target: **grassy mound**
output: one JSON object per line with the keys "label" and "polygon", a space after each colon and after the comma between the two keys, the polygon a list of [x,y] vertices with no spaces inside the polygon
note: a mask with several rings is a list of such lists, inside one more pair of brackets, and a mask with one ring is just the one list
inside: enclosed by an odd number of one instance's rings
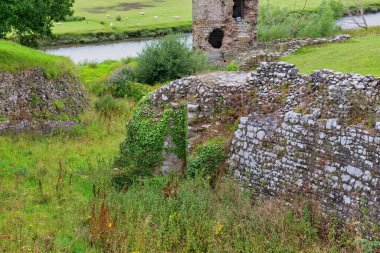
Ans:
{"label": "grassy mound", "polygon": [[376,76],[380,76],[380,71],[378,57],[380,54],[380,42],[380,36],[368,36],[366,37],[359,37],[351,40],[345,43],[326,44],[321,46],[313,47],[307,47],[300,50],[296,53],[282,59],[283,60],[294,64],[304,73],[311,73],[312,71],[326,68],[346,73],[351,72],[359,73],[365,75],[370,74]]}
{"label": "grassy mound", "polygon": [[65,57],[59,57],[45,54],[41,52],[25,47],[19,45],[11,42],[0,40],[0,72],[8,71],[13,73],[22,70],[32,69],[35,68],[42,69],[48,78],[56,78],[65,73],[68,74],[74,74],[76,70],[76,67],[72,61]]}

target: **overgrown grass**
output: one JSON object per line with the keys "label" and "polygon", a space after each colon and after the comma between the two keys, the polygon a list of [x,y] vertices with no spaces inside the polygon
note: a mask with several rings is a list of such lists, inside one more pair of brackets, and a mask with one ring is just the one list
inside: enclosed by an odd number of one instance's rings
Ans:
{"label": "overgrown grass", "polygon": [[[295,202],[293,207],[287,206],[283,200],[264,201],[253,197],[254,192],[249,189],[242,191],[241,187],[228,177],[222,179],[211,189],[209,180],[198,177],[191,179],[160,177],[146,179],[136,178],[134,185],[125,192],[116,191],[111,184],[112,170],[111,165],[119,150],[119,145],[125,138],[125,122],[130,119],[135,102],[128,99],[117,99],[118,103],[124,103],[126,112],[110,118],[111,123],[99,120],[100,114],[95,111],[94,106],[97,96],[97,90],[92,90],[94,82],[103,90],[109,74],[124,64],[110,61],[98,64],[91,64],[80,66],[81,79],[90,90],[91,108],[82,118],[83,124],[67,133],[56,133],[49,136],[30,135],[0,136],[0,251],[9,252],[23,252],[27,251],[40,252],[340,252],[343,248],[350,252],[362,252],[361,247],[356,245],[350,231],[343,231],[336,220],[323,218],[319,213],[317,208],[302,200]],[[200,157],[198,164],[210,160],[208,155]],[[177,130],[172,136],[184,138]],[[143,159],[148,159],[152,154],[142,154]]]}
{"label": "overgrown grass", "polygon": [[358,37],[344,43],[337,43],[312,47],[307,47],[300,50],[296,53],[282,59],[282,60],[293,63],[304,73],[311,73],[312,71],[326,68],[347,73],[348,72],[353,72],[365,75],[369,74],[377,76],[380,76],[380,67],[379,63],[380,47],[380,36],[368,36],[364,37]]}
{"label": "overgrown grass", "polygon": [[343,32],[352,35],[350,36],[356,37],[360,37],[372,35],[376,35],[380,36],[380,26],[376,26],[374,27],[370,27],[367,29],[360,29],[346,30]]}
{"label": "overgrown grass", "polygon": [[53,79],[58,77],[62,74],[72,74],[76,73],[76,67],[72,61],[65,57],[61,57],[49,55],[11,42],[0,40],[0,72],[8,71],[13,72],[21,71],[34,68],[42,69],[47,77]]}
{"label": "overgrown grass", "polygon": [[90,91],[93,91],[100,88],[97,86],[100,86],[105,83],[107,78],[109,74],[117,68],[122,66],[124,64],[120,61],[103,61],[105,62],[97,63],[89,63],[81,65],[79,68],[80,79]]}
{"label": "overgrown grass", "polygon": [[[62,166],[53,164],[45,169],[30,169],[26,173],[13,171],[12,175],[0,177],[1,208],[0,227],[0,250],[7,252],[29,251],[40,252],[227,252],[337,252],[344,247],[350,252],[361,252],[360,247],[354,245],[354,240],[348,231],[342,231],[338,221],[323,218],[315,207],[304,201],[295,202],[293,207],[287,206],[283,200],[262,201],[253,198],[250,190],[243,191],[233,180],[226,178],[219,181],[214,190],[210,188],[208,180],[197,178],[189,180],[159,177],[141,180],[126,192],[118,192],[110,184],[110,169],[105,162],[83,168],[68,166],[64,161]],[[167,195],[164,190],[171,187],[171,194]]]}
{"label": "overgrown grass", "polygon": [[[80,231],[86,219],[84,215],[86,207],[91,198],[93,180],[96,176],[96,168],[103,163],[109,164],[117,154],[120,144],[124,138],[124,125],[129,118],[136,102],[128,100],[118,100],[118,104],[123,103],[124,107],[123,113],[118,113],[108,121],[104,121],[94,109],[95,96],[90,93],[91,103],[90,110],[81,116],[82,124],[67,133],[58,132],[47,136],[29,134],[0,136],[0,251],[11,252],[30,251],[65,251],[69,247],[71,252],[84,252],[74,250],[79,245],[87,245],[83,238],[77,243],[76,230]],[[105,78],[117,67],[105,64],[98,66],[99,73],[96,77],[100,79]],[[89,73],[87,66],[81,66],[81,73]],[[90,74],[82,76],[83,81],[92,78]]]}

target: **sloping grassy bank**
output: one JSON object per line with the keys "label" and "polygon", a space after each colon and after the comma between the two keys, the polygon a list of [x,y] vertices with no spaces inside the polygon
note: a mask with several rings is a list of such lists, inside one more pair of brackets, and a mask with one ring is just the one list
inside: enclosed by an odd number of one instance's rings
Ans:
{"label": "sloping grassy bank", "polygon": [[2,40],[0,40],[0,72],[8,71],[13,73],[19,71],[36,68],[43,70],[47,77],[55,78],[64,73],[67,74],[74,74],[76,71],[76,67],[72,61],[65,57],[59,57],[45,54],[35,50],[25,47],[18,45],[18,44]]}

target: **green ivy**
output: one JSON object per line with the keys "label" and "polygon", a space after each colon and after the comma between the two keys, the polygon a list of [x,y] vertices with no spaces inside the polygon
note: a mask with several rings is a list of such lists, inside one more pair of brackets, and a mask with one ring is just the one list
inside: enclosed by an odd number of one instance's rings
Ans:
{"label": "green ivy", "polygon": [[115,166],[120,170],[114,175],[113,182],[118,187],[127,187],[133,183],[137,178],[152,176],[154,168],[161,165],[164,158],[162,154],[163,153],[165,137],[170,135],[175,146],[171,151],[181,158],[185,159],[187,151],[187,130],[186,117],[187,113],[185,107],[175,111],[171,108],[165,109],[157,120],[157,113],[148,100],[144,99],[139,105],[135,111],[132,120],[127,124],[126,131],[126,140],[120,145],[120,153],[115,162]]}
{"label": "green ivy", "polygon": [[227,158],[227,151],[226,146],[227,140],[223,138],[215,138],[209,140],[200,146],[196,148],[194,154],[190,157],[187,168],[187,175],[191,177],[200,176],[209,176],[212,178],[218,175],[218,170],[222,164]]}

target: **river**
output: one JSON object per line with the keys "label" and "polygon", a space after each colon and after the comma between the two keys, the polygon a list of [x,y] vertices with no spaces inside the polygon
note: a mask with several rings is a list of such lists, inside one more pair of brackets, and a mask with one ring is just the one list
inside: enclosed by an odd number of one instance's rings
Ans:
{"label": "river", "polygon": [[[361,17],[345,17],[341,19],[336,23],[344,30],[351,29],[355,29],[359,28],[357,24],[354,20],[355,20],[361,24],[363,23],[363,21]],[[379,13],[367,14],[365,14],[365,18],[369,27],[378,26],[380,26],[380,11]]]}
{"label": "river", "polygon": [[[119,60],[128,57],[136,57],[142,50],[145,46],[157,40],[158,39],[142,39],[140,40],[131,40],[101,44],[92,44],[71,46],[56,48],[45,50],[46,53],[56,55],[69,57],[77,64],[88,62],[101,62],[107,60]],[[358,28],[352,17],[345,17],[337,21],[337,24],[344,29],[354,29]],[[373,14],[366,14],[365,16],[369,26],[380,26],[380,13]],[[192,34],[185,34],[186,43],[190,46],[192,45]]]}
{"label": "river", "polygon": [[[130,40],[114,42],[98,44],[91,44],[70,46],[50,49],[43,51],[46,53],[54,55],[62,56],[66,56],[72,59],[74,63],[79,64],[87,62],[101,62],[107,60],[120,60],[124,58],[131,57],[136,57],[143,49],[147,45],[153,42],[157,41],[157,39],[141,39],[139,40]],[[188,46],[192,45],[192,34],[185,34],[184,37]]]}

